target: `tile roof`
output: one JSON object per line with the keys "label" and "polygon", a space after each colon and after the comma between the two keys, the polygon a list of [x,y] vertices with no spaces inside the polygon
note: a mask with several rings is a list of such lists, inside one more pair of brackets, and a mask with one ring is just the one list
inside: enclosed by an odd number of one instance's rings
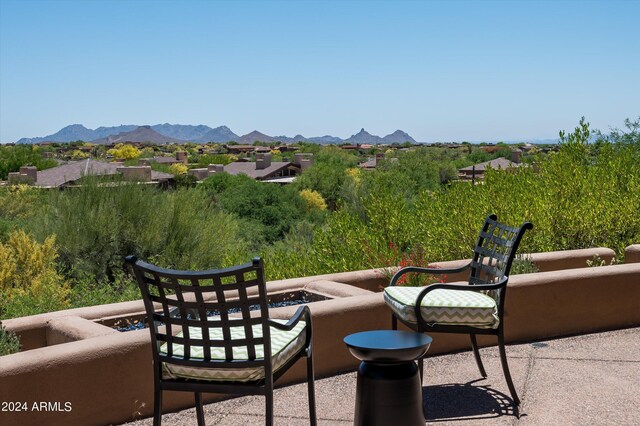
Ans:
{"label": "tile roof", "polygon": [[151,173],[151,180],[153,181],[171,179],[175,176],[172,174],[159,171],[152,170]]}
{"label": "tile roof", "polygon": [[488,168],[499,169],[505,169],[513,167],[520,167],[524,164],[520,163],[515,163],[507,159],[501,157],[492,160],[463,168],[459,169],[461,171],[472,171],[474,167],[476,172],[480,171],[484,171]]}
{"label": "tile roof", "polygon": [[256,162],[234,162],[224,166],[224,172],[226,172],[233,175],[244,174],[254,179],[258,179],[259,180],[270,177],[282,170],[290,166],[293,163],[287,162],[272,162],[270,166],[264,169],[256,169]]}
{"label": "tile roof", "polygon": [[[116,169],[123,166],[119,163],[109,163],[88,159],[74,162],[71,162],[55,167],[37,172],[37,177],[36,186],[47,187],[58,187],[70,182],[78,180],[84,176],[89,175],[99,176],[102,175],[114,175],[118,173]],[[170,179],[174,176],[167,173],[152,171],[152,180]]]}
{"label": "tile roof", "polygon": [[182,163],[182,160],[179,160],[174,157],[154,157],[149,159],[149,161],[154,161],[152,162],[171,164],[178,163]]}
{"label": "tile roof", "polygon": [[365,162],[358,165],[362,168],[376,168],[377,164],[377,158],[375,157],[371,158],[370,158]]}

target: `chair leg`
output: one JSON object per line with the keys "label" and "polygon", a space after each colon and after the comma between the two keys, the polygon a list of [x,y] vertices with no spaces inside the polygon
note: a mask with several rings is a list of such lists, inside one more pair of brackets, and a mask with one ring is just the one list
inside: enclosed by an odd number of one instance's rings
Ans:
{"label": "chair leg", "polygon": [[501,331],[498,336],[498,340],[501,362],[505,378],[510,392],[515,405],[518,406],[520,405],[520,399],[519,399],[514,386],[509,369],[506,354],[504,343],[504,337]]}
{"label": "chair leg", "polygon": [[266,413],[265,418],[265,422],[266,426],[273,426],[273,416],[274,418],[273,409],[273,382],[271,385],[267,384],[267,388],[265,393]]}
{"label": "chair leg", "polygon": [[205,421],[202,402],[202,397],[200,392],[195,392],[195,402],[196,408],[197,422],[198,426],[205,426]]}
{"label": "chair leg", "polygon": [[487,375],[482,362],[479,351],[476,336],[475,334],[470,334],[470,338],[473,351],[477,365],[479,369],[480,373],[483,378],[487,378]]}
{"label": "chair leg", "polygon": [[423,359],[422,357],[418,359],[418,366],[420,378],[421,387],[422,386],[424,374],[424,357]]}
{"label": "chair leg", "polygon": [[315,400],[315,393],[314,374],[313,357],[311,353],[307,356],[307,370],[308,392],[309,413],[310,419],[310,425],[315,426],[317,425],[317,420]]}
{"label": "chair leg", "polygon": [[162,406],[162,390],[159,385],[154,385],[154,413],[153,426],[161,426]]}

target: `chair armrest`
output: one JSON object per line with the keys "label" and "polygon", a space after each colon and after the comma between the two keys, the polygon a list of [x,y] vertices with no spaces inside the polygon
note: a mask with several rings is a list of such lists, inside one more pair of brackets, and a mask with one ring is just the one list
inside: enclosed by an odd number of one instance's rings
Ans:
{"label": "chair armrest", "polygon": [[415,273],[438,274],[450,274],[462,272],[466,270],[470,267],[471,263],[467,264],[457,268],[429,268],[413,266],[404,267],[397,271],[391,279],[389,286],[395,286],[398,280],[404,275],[408,273]]}
{"label": "chair armrest", "polygon": [[420,311],[422,301],[427,294],[432,291],[438,289],[456,290],[469,291],[498,290],[506,286],[509,276],[504,276],[501,280],[496,283],[490,284],[476,284],[472,285],[468,284],[440,283],[428,285],[420,292],[416,300],[416,314]]}
{"label": "chair armrest", "polygon": [[303,318],[309,327],[311,316],[310,309],[305,305],[299,307],[293,316],[289,320],[286,324],[282,324],[277,322],[270,319],[268,321],[270,326],[282,330],[290,331],[296,326],[299,321]]}
{"label": "chair armrest", "polygon": [[303,349],[307,357],[311,356],[312,350],[312,332],[311,312],[307,304],[299,307],[295,313],[285,325],[271,320],[270,318],[268,321],[269,325],[282,330],[290,331],[304,318],[306,330],[306,335],[305,344]]}

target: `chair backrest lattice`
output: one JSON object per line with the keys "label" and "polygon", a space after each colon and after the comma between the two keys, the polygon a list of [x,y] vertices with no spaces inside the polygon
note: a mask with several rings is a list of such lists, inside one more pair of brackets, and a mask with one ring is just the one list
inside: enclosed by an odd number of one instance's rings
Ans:
{"label": "chair backrest lattice", "polygon": [[[253,262],[230,268],[195,272],[164,269],[130,257],[126,260],[131,264],[143,297],[151,334],[155,361],[188,366],[219,368],[231,367],[239,368],[270,365],[271,347],[268,321],[269,317],[263,262],[257,257]],[[224,350],[224,360],[218,355]],[[212,356],[212,352],[216,352],[218,356]],[[262,330],[258,336],[256,330]]]}
{"label": "chair backrest lattice", "polygon": [[[470,267],[469,284],[489,284],[497,282],[505,276],[508,276],[519,245],[524,232],[528,229],[532,229],[532,224],[528,222],[523,223],[519,228],[510,227],[497,221],[497,216],[492,214],[487,217],[479,236],[474,252]],[[500,301],[500,291],[492,290],[484,292],[498,301]]]}

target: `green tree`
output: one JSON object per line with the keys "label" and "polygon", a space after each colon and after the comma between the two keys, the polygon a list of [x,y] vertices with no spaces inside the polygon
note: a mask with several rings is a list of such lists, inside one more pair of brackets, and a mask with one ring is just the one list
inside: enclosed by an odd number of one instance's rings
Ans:
{"label": "green tree", "polygon": [[256,181],[244,175],[232,176],[225,173],[213,175],[205,180],[203,189],[210,193],[225,212],[232,213],[243,221],[246,230],[251,231],[245,234],[247,239],[255,241],[254,247],[259,246],[263,241],[270,243],[283,238],[295,223],[306,217],[306,205],[296,190],[290,186],[281,186]]}
{"label": "green tree", "polygon": [[305,189],[309,189],[319,192],[323,197],[331,210],[337,209],[341,201],[343,188],[348,177],[347,170],[358,164],[358,157],[339,148],[335,147],[326,147],[319,150],[314,156],[315,160],[315,164],[311,167],[303,172],[297,179],[295,185],[298,191]]}
{"label": "green tree", "polygon": [[6,180],[9,172],[16,172],[23,166],[35,166],[38,170],[42,170],[56,166],[57,162],[53,159],[43,158],[42,154],[46,151],[37,146],[26,144],[25,145],[5,146],[0,145],[0,179]]}

